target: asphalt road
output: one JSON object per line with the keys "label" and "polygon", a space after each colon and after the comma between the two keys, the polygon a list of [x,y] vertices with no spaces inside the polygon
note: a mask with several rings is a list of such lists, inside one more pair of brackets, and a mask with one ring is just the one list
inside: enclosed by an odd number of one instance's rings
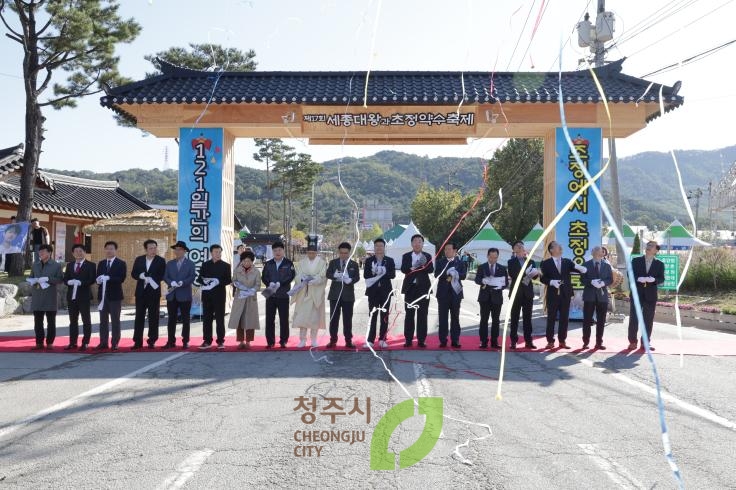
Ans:
{"label": "asphalt road", "polygon": [[[548,353],[514,353],[507,355],[501,401],[495,398],[501,354],[494,352],[396,350],[379,353],[396,380],[370,352],[277,351],[260,353],[148,352],[98,355],[9,353],[0,354],[0,488],[277,488],[442,488],[677,488],[664,455],[651,366],[644,355]],[[736,450],[736,356],[684,356],[655,355],[666,399],[666,417],[673,454],[688,488],[736,488],[736,472],[733,455]],[[370,439],[379,420],[391,407],[408,398],[404,388],[413,396],[443,397],[444,409],[442,435],[428,456],[411,467],[389,471],[370,470]],[[389,442],[389,450],[397,453],[412,445],[423,429],[423,416],[415,416],[402,423]],[[327,397],[344,399],[346,413],[356,400],[364,412],[367,397],[371,397],[370,421],[358,413],[336,416],[334,425],[322,412]],[[476,286],[467,281],[461,322],[468,335],[477,335]],[[684,341],[735,342],[732,334],[684,327]],[[316,430],[319,438],[333,432],[364,434],[363,442],[301,442]],[[316,422],[304,424],[296,407],[298,397],[318,400]],[[0,321],[0,334],[27,333],[31,324],[27,316]],[[356,307],[355,330],[364,331],[368,315],[364,299]],[[678,334],[673,326],[656,324],[656,338],[674,338]],[[624,326],[614,323],[607,328],[607,335],[624,337]],[[544,318],[536,305],[535,333],[542,333]],[[580,324],[574,322],[569,339],[577,346]],[[434,302],[429,323],[437,328]],[[126,335],[130,335],[132,317],[126,315]],[[401,332],[402,316],[393,330]]]}

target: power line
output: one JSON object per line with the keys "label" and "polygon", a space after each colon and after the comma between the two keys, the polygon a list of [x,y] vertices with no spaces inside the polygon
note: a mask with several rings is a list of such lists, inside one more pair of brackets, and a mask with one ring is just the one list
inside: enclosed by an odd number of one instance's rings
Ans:
{"label": "power line", "polygon": [[540,13],[537,18],[528,43],[524,53],[520,60],[519,64],[516,71],[520,70],[523,63],[534,39],[535,35],[540,24],[548,7],[551,2],[546,2],[543,7],[542,11]]}
{"label": "power line", "polygon": [[515,46],[509,59],[507,64],[506,71],[508,71],[516,51],[519,45],[520,41],[529,19],[534,7],[536,0],[533,0],[523,26],[516,41]]}
{"label": "power line", "polygon": [[644,78],[656,74],[668,71],[675,68],[694,62],[707,57],[728,46],[736,43],[736,39],[735,39],[715,47],[708,49],[697,54],[677,62],[658,69],[644,75],[640,78]]}
{"label": "power line", "polygon": [[[572,29],[567,39],[563,45],[563,47],[567,45],[570,41],[572,37],[572,34],[576,32],[577,28],[577,23]],[[589,7],[592,0],[589,0],[578,17],[578,20],[582,18],[587,11]],[[560,56],[560,53],[558,52],[557,56],[547,71],[550,71],[556,66]]]}
{"label": "power line", "polygon": [[663,8],[654,11],[647,15],[640,21],[629,28],[626,32],[622,33],[618,40],[611,46],[608,49],[618,46],[630,40],[652,28],[657,24],[664,21],[697,2],[699,0],[679,0],[679,2],[674,2]]}

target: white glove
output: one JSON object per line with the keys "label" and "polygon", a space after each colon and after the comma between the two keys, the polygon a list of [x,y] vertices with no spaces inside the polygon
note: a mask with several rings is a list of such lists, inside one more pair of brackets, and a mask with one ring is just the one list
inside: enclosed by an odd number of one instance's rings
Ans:
{"label": "white glove", "polygon": [[35,278],[29,277],[28,279],[27,277],[27,282],[32,285],[34,285],[38,283],[39,282],[37,278]]}
{"label": "white glove", "polygon": [[40,285],[42,289],[48,289],[46,288],[50,287],[50,283],[49,285],[48,282],[39,282]]}
{"label": "white glove", "polygon": [[491,286],[493,282],[492,277],[488,276],[482,279],[482,283],[486,285]]}
{"label": "white glove", "polygon": [[584,274],[587,272],[587,268],[581,265],[577,264],[574,265],[575,269],[582,274]]}
{"label": "white glove", "polygon": [[105,276],[101,276],[103,277],[103,281],[108,281],[110,280],[110,276],[108,275],[103,275]]}
{"label": "white glove", "polygon": [[269,284],[268,289],[272,289],[273,290],[277,289],[276,282],[272,282],[270,283]]}
{"label": "white glove", "polygon": [[152,277],[146,277],[145,282],[151,287],[155,290],[159,289],[159,285],[154,281]]}
{"label": "white glove", "polygon": [[[301,282],[305,282],[309,283],[310,281],[314,279],[314,277],[310,275],[306,275],[301,278]],[[337,280],[337,277],[336,278]]]}
{"label": "white glove", "polygon": [[386,273],[386,267],[384,266],[379,266],[379,272],[378,270],[379,275],[385,275]]}
{"label": "white glove", "polygon": [[335,272],[333,276],[335,280],[340,280],[342,278],[343,274],[343,273],[339,271],[335,271]]}
{"label": "white glove", "polygon": [[239,291],[238,297],[241,299],[247,298],[255,295],[255,289],[253,288],[244,288],[243,290]]}
{"label": "white glove", "polygon": [[275,285],[275,289],[279,289],[281,285],[281,283],[280,282],[276,282]]}
{"label": "white glove", "polygon": [[561,284],[561,281],[559,280],[550,280],[550,286],[552,286],[559,289]]}
{"label": "white glove", "polygon": [[97,284],[101,284],[107,280],[108,279],[104,279],[108,276],[102,275],[101,275],[96,278],[96,282]]}
{"label": "white glove", "polygon": [[38,278],[38,282],[41,283],[48,282],[49,280],[49,278],[45,276],[43,277]]}
{"label": "white glove", "polygon": [[342,278],[342,282],[347,285],[348,285],[352,283],[352,279],[347,275],[346,275]]}
{"label": "white glove", "polygon": [[595,279],[591,281],[591,285],[599,289],[603,287],[604,287],[605,283],[601,280],[599,279]]}
{"label": "white glove", "polygon": [[307,282],[308,285],[312,285],[317,283],[318,282],[318,278],[314,277],[316,278],[312,278],[308,281]]}
{"label": "white glove", "polygon": [[378,274],[378,269],[380,266],[375,262],[373,262],[372,267],[372,272],[374,276]]}
{"label": "white glove", "polygon": [[538,274],[539,273],[538,269],[535,268],[531,266],[527,269],[526,277],[532,278]]}
{"label": "white glove", "polygon": [[215,278],[212,278],[207,284],[213,288],[219,285],[220,283],[219,279]]}
{"label": "white glove", "polygon": [[141,272],[139,275],[139,279],[142,280],[146,280],[146,277],[145,272]]}
{"label": "white glove", "polygon": [[651,283],[655,282],[657,280],[654,277],[650,276],[649,276],[646,278],[646,282]]}
{"label": "white glove", "polygon": [[68,281],[67,280],[67,285],[72,287],[76,285],[76,286],[80,286],[81,285],[81,281],[80,280],[72,279]]}
{"label": "white glove", "polygon": [[531,265],[526,269],[525,273],[526,275],[530,275],[533,273],[531,272],[536,270],[533,265]]}
{"label": "white glove", "polygon": [[648,282],[648,278],[646,277],[638,277],[636,281],[643,284]]}
{"label": "white glove", "polygon": [[181,281],[171,281],[169,288],[172,289],[179,287],[182,283]]}

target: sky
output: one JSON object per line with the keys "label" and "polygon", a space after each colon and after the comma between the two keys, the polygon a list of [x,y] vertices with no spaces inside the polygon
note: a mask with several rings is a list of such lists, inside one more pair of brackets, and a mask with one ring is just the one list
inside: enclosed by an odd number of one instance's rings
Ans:
{"label": "sky", "polygon": [[[121,74],[137,80],[153,68],[142,57],[175,46],[208,42],[255,51],[259,70],[401,70],[476,71],[557,71],[560,51],[563,71],[578,69],[578,60],[590,54],[586,48],[578,48],[574,28],[586,10],[595,16],[595,0],[522,1],[420,0],[385,1],[375,0],[206,0],[124,0],[119,11],[125,17],[134,17],[144,28],[134,43],[118,46]],[[638,77],[733,40],[732,20],[736,17],[736,1],[714,0],[652,0],[645,2],[607,0],[606,8],[617,16],[614,40],[621,42],[606,55],[610,62],[626,57],[623,72]],[[686,104],[630,137],[616,141],[619,158],[645,151],[668,151],[672,149],[716,149],[736,144],[732,120],[736,107],[736,89],[724,77],[736,51],[736,43],[698,61],[647,78],[670,86],[680,79]],[[47,169],[113,171],[134,168],[165,168],[168,148],[168,168],[177,168],[177,146],[173,140],[144,136],[139,130],[117,127],[110,110],[99,106],[99,94],[82,99],[76,109],[46,110],[46,130],[41,167]],[[24,102],[21,46],[4,36],[0,40],[0,98],[5,115],[0,120],[0,147],[13,146],[24,140]],[[287,143],[321,161],[351,156],[367,156],[386,149],[423,155],[490,158],[503,140],[487,139],[454,146],[309,146],[306,140],[291,140]],[[253,141],[241,138],[236,144],[236,164],[262,166],[252,160]]]}

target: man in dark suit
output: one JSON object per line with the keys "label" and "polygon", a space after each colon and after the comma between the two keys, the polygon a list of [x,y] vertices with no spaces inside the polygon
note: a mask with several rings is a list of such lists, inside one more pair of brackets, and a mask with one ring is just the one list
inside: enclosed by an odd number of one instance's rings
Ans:
{"label": "man in dark suit", "polygon": [[123,296],[122,284],[127,276],[127,266],[125,262],[116,256],[118,245],[113,241],[109,241],[104,244],[105,258],[98,263],[96,281],[99,285],[98,298],[100,302],[98,308],[100,312],[100,344],[94,348],[100,350],[108,348],[109,330],[110,324],[112,331],[112,350],[117,350],[121,335],[120,326],[120,318]]}
{"label": "man in dark suit", "polygon": [[603,336],[608,306],[609,296],[607,287],[613,283],[613,274],[610,264],[603,259],[604,255],[603,247],[595,246],[592,250],[592,259],[583,264],[587,271],[580,277],[584,286],[583,295],[584,306],[583,311],[583,349],[588,349],[594,312],[596,316],[596,338],[595,349],[605,349],[603,342]]}
{"label": "man in dark suit", "polygon": [[[498,342],[500,331],[500,314],[503,303],[503,291],[508,285],[507,268],[497,263],[499,251],[496,247],[488,248],[487,257],[487,262],[479,267],[476,272],[475,283],[481,286],[480,287],[477,301],[480,307],[480,321],[479,326],[480,348],[488,349],[488,327],[489,315],[491,318],[491,347],[495,349],[501,348]],[[518,325],[518,313],[517,315],[517,327]],[[515,342],[511,344],[515,347]]]}
{"label": "man in dark suit", "polygon": [[161,348],[166,349],[175,348],[176,327],[178,314],[181,313],[182,325],[182,348],[187,350],[190,337],[190,330],[192,295],[192,285],[196,277],[196,270],[194,262],[185,255],[189,252],[188,246],[181,240],[171,247],[174,251],[175,258],[166,263],[164,279],[169,288],[166,295],[168,320],[167,327],[168,338],[167,343]]}
{"label": "man in dark suit", "polygon": [[[645,255],[632,259],[632,268],[636,283],[636,289],[641,305],[644,323],[648,339],[651,340],[656,304],[658,297],[658,286],[665,281],[665,270],[664,263],[655,258],[660,246],[654,241],[650,241],[646,244]],[[633,350],[637,348],[638,322],[633,298],[630,302],[630,313],[628,330],[629,350]],[[640,348],[644,350],[644,344],[642,339]],[[655,350],[650,344],[650,350]]]}
{"label": "man in dark suit", "polygon": [[424,237],[419,234],[414,234],[411,239],[412,250],[402,255],[401,271],[404,275],[401,291],[404,295],[405,305],[405,317],[404,328],[405,342],[404,347],[411,347],[413,342],[415,327],[415,316],[418,347],[426,348],[427,322],[431,284],[430,274],[434,273],[433,259],[431,255],[423,251]]}
{"label": "man in dark suit", "polygon": [[276,240],[272,245],[273,258],[264,263],[261,279],[266,288],[262,293],[266,297],[265,329],[267,348],[272,349],[275,343],[275,324],[276,314],[278,311],[280,326],[280,345],[282,349],[286,347],[289,336],[289,299],[288,293],[291,288],[291,282],[295,279],[296,273],[293,262],[284,256],[284,243]]}
{"label": "man in dark suit", "polygon": [[457,255],[457,245],[453,242],[448,242],[444,248],[444,256],[437,261],[434,274],[438,277],[436,295],[438,307],[440,347],[446,347],[448,334],[448,312],[450,316],[450,326],[449,330],[452,348],[461,348],[459,341],[461,331],[459,320],[460,305],[463,298],[462,280],[466,279],[466,264]]}
{"label": "man in dark suit", "polygon": [[67,264],[64,276],[64,282],[68,285],[67,294],[68,311],[70,322],[69,344],[63,349],[68,350],[77,348],[79,329],[78,321],[81,314],[83,328],[83,338],[79,351],[85,351],[88,347],[91,336],[91,325],[90,304],[92,297],[91,286],[96,282],[96,268],[93,263],[85,260],[85,250],[83,245],[76,244],[71,248],[75,260]]}
{"label": "man in dark suit", "polygon": [[153,349],[159,337],[159,326],[161,291],[160,285],[164,277],[166,265],[165,259],[157,254],[157,241],[148,238],[143,244],[145,255],[138,256],[134,262],[131,274],[132,278],[137,281],[135,293],[135,314],[133,339],[134,344],[130,350],[136,350],[142,348],[143,342],[143,333],[146,314],[148,314],[148,332],[147,345],[149,349]]}
{"label": "man in dark suit", "polygon": [[575,264],[572,260],[562,257],[562,247],[557,241],[551,241],[548,246],[548,251],[552,257],[542,261],[540,268],[542,276],[541,281],[547,286],[545,296],[547,312],[546,333],[547,342],[546,349],[554,348],[555,324],[558,313],[559,317],[558,333],[559,347],[565,349],[571,348],[566,344],[570,304],[573,294],[573,289],[571,281],[571,274],[575,271],[585,274],[585,267]]}
{"label": "man in dark suit", "polygon": [[205,350],[210,348],[212,344],[212,326],[214,318],[216,326],[216,341],[218,350],[225,350],[224,344],[226,331],[224,320],[226,305],[226,286],[232,282],[232,269],[230,264],[222,260],[222,247],[218,244],[213,244],[210,248],[211,259],[204,262],[200,270],[198,281],[202,285],[201,290],[202,313],[203,319],[203,343],[199,346],[200,350]]}
{"label": "man in dark suit", "polygon": [[343,323],[343,331],[346,348],[354,348],[352,341],[352,326],[353,306],[355,301],[354,286],[360,279],[359,265],[353,260],[349,260],[351,248],[350,243],[342,242],[338,247],[338,258],[330,260],[326,273],[326,277],[331,283],[327,298],[330,302],[330,320],[329,324],[330,338],[327,348],[335,348],[338,339],[340,315],[342,311]]}
{"label": "man in dark suit", "polygon": [[364,267],[364,278],[366,282],[366,288],[365,293],[368,298],[368,306],[371,317],[367,343],[373,346],[376,335],[376,325],[380,318],[379,344],[380,348],[384,349],[388,348],[387,339],[388,323],[390,304],[390,296],[393,289],[392,281],[395,277],[395,263],[392,257],[385,256],[385,240],[377,237],[374,241],[374,255],[366,260]]}
{"label": "man in dark suit", "polygon": [[517,241],[512,245],[513,255],[507,262],[508,272],[510,278],[509,291],[509,297],[516,281],[521,281],[510,310],[510,327],[511,349],[515,349],[518,342],[518,326],[520,314],[523,320],[523,333],[526,349],[536,349],[533,340],[532,312],[533,308],[534,292],[532,280],[540,275],[535,262],[531,260],[526,268],[522,270],[527,256],[523,241]]}

